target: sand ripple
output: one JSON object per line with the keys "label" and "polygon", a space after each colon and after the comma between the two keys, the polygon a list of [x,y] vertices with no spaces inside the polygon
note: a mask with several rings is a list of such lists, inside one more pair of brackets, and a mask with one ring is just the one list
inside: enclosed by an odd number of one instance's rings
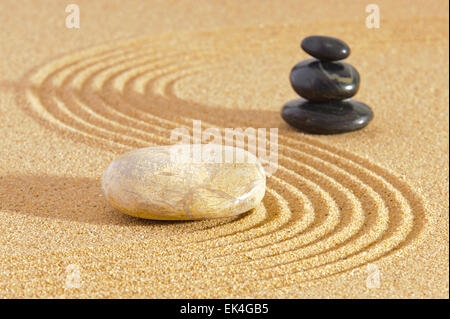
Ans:
{"label": "sand ripple", "polygon": [[[155,281],[181,291],[200,289],[212,292],[231,288],[236,285],[250,289],[287,286],[344,272],[377,260],[409,244],[417,238],[425,222],[425,211],[421,199],[404,181],[391,172],[367,159],[327,144],[317,138],[280,130],[279,170],[267,179],[267,193],[262,205],[252,213],[211,225],[204,224],[190,233],[171,236],[169,246],[165,240],[147,240],[146,244]],[[169,130],[180,126],[191,127],[193,119],[201,119],[204,127],[236,127],[249,125],[257,113],[244,110],[233,110],[186,100],[176,95],[175,85],[187,77],[206,70],[221,70],[230,63],[230,57],[261,54],[268,47],[257,37],[266,38],[273,32],[290,32],[282,27],[275,30],[268,28],[246,30],[245,37],[239,32],[214,32],[156,38],[143,38],[121,43],[114,43],[59,58],[35,70],[29,77],[24,92],[28,102],[27,112],[45,126],[95,146],[122,152],[135,148],[169,143]],[[247,41],[245,47],[237,45],[244,37]],[[130,244],[128,249],[135,250],[140,247]],[[170,264],[170,269],[155,265]]]}

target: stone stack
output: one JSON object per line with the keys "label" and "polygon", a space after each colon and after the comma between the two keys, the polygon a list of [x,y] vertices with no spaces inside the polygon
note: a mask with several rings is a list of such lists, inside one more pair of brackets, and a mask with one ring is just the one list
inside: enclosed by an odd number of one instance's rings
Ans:
{"label": "stone stack", "polygon": [[302,49],[315,58],[301,61],[294,66],[290,74],[290,81],[293,88],[302,98],[290,101],[283,107],[282,118],[290,125],[304,132],[319,134],[331,134],[342,133],[357,130],[366,126],[373,119],[373,112],[366,104],[350,99],[359,91],[360,77],[358,72],[352,65],[340,61],[350,56],[350,47],[340,39],[324,36],[311,36],[304,39],[301,44]]}

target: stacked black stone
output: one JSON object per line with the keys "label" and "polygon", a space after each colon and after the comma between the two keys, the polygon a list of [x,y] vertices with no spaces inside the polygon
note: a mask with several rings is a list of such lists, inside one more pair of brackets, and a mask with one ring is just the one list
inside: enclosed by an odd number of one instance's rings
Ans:
{"label": "stacked black stone", "polygon": [[336,38],[323,36],[311,36],[304,39],[301,44],[302,49],[315,58],[302,61],[295,65],[290,74],[290,81],[293,88],[303,99],[292,100],[283,107],[282,118],[292,126],[308,133],[325,134],[343,133],[360,129],[366,126],[373,119],[373,112],[366,104],[349,99],[356,94],[359,88],[360,78],[358,71],[350,64],[343,62],[335,62],[347,58],[350,54],[350,47],[344,42]]}

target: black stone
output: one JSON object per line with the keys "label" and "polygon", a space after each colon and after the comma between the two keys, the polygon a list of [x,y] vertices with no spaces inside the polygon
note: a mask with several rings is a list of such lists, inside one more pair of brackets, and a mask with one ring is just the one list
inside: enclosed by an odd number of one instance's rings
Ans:
{"label": "black stone", "polygon": [[296,128],[307,133],[324,134],[329,134],[342,133],[357,130],[366,126],[373,119],[373,112],[368,106],[360,102],[352,100],[342,101],[332,101],[319,103],[308,101],[304,99],[297,99],[289,102],[282,108],[282,117],[287,123]]}
{"label": "black stone", "polygon": [[342,100],[347,99],[355,95],[359,89],[360,79],[359,73],[354,67],[347,63],[343,62],[322,62],[315,59],[309,59],[300,62],[294,66],[290,74],[290,81],[293,88],[299,95],[309,100],[319,102],[333,100]]}
{"label": "black stone", "polygon": [[334,61],[341,60],[347,58],[350,54],[350,49],[348,45],[343,41],[339,39],[333,37],[325,36],[309,36],[303,40],[301,44],[301,48],[310,55],[322,61]]}

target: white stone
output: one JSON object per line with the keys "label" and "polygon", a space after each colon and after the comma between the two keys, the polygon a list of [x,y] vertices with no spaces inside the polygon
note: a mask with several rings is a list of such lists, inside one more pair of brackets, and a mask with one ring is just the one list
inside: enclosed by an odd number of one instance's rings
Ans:
{"label": "white stone", "polygon": [[245,150],[227,146],[206,144],[202,145],[180,145],[152,147],[139,149],[123,154],[110,163],[103,176],[102,186],[105,197],[111,206],[126,214],[143,218],[165,220],[183,220],[216,218],[232,216],[244,213],[259,205],[265,193],[265,178],[264,169],[254,156]]}

